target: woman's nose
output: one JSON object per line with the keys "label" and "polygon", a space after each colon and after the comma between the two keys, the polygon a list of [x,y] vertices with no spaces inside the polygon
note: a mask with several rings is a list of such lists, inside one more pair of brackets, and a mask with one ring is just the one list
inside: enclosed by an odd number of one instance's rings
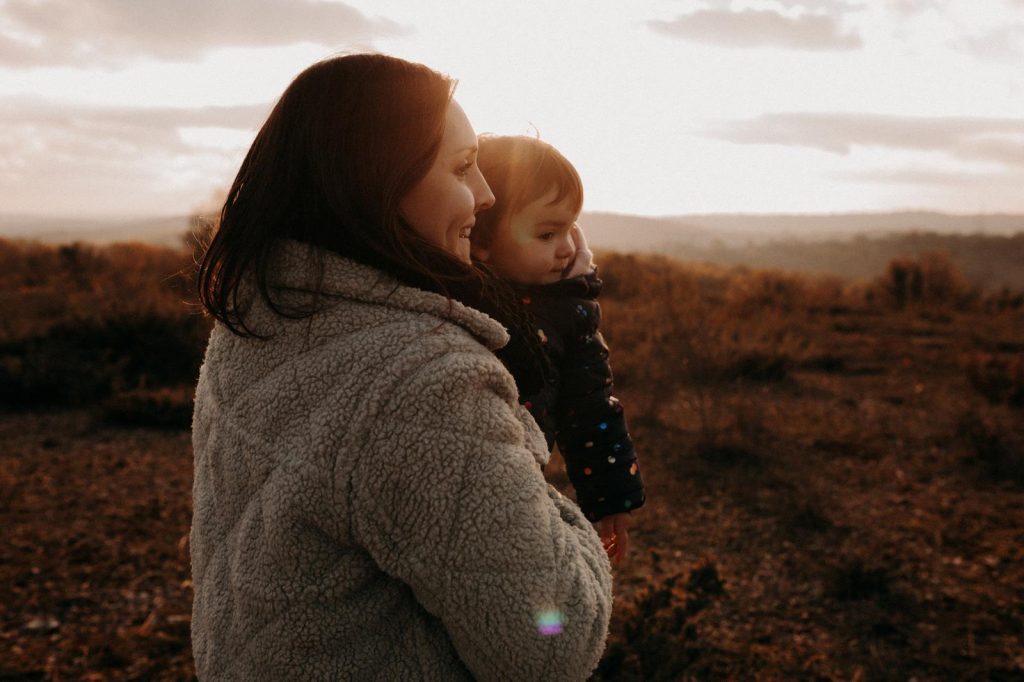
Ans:
{"label": "woman's nose", "polygon": [[476,212],[482,211],[491,208],[495,202],[495,197],[482,173],[477,169],[476,175],[477,181],[474,191],[475,207]]}

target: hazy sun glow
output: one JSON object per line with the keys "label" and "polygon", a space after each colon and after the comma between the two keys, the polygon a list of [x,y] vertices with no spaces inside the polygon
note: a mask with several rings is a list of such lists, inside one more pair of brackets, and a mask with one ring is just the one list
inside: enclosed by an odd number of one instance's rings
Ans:
{"label": "hazy sun glow", "polygon": [[472,0],[432,3],[397,0],[304,1],[261,0],[248,4],[245,22],[218,28],[222,16],[196,0],[184,2],[180,12],[195,11],[196,31],[169,36],[145,22],[111,34],[118,22],[97,10],[84,28],[58,21],[36,27],[21,10],[28,0],[0,2],[0,199],[8,213],[185,213],[229,183],[259,123],[292,77],[312,61],[337,51],[374,49],[428,64],[460,80],[456,96],[479,132],[538,133],[578,165],[586,187],[586,209],[653,215],[701,212],[810,212],[927,208],[958,212],[1024,210],[1024,128],[1012,124],[1024,121],[1024,3],[1008,0],[866,1],[862,0],[688,1],[565,0],[531,3]]}

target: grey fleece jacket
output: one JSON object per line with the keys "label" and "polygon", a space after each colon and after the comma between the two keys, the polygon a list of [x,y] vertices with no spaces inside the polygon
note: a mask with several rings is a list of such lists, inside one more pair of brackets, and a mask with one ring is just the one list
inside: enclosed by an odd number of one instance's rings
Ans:
{"label": "grey fleece jacket", "polygon": [[[459,680],[585,680],[603,653],[612,602],[610,565],[597,535],[576,505],[545,483],[539,466],[549,457],[543,435],[517,399],[515,382],[491,351],[508,341],[504,328],[484,314],[428,292],[403,286],[379,271],[321,251],[327,307],[306,320],[290,320],[272,313],[255,299],[246,318],[251,328],[274,335],[267,341],[240,338],[218,323],[211,336],[197,387],[193,426],[194,476],[191,552],[194,594],[192,637],[197,674],[203,680]],[[274,282],[292,303],[302,303],[317,271],[308,246],[285,241],[276,256]]]}

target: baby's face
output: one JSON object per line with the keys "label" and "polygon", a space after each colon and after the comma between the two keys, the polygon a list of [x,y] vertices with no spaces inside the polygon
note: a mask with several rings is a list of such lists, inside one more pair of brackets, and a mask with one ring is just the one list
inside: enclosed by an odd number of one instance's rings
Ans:
{"label": "baby's face", "polygon": [[474,258],[490,265],[498,276],[520,284],[535,285],[552,283],[561,279],[563,270],[572,262],[576,248],[569,233],[579,214],[568,198],[558,203],[553,203],[557,191],[553,187],[550,192],[524,207],[504,224],[497,227],[488,247],[474,247]]}

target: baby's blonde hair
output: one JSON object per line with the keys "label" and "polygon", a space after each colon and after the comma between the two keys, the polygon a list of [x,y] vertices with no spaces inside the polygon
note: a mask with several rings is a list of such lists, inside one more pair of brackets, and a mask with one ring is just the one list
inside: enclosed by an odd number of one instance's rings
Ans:
{"label": "baby's blonde hair", "polygon": [[580,177],[574,166],[553,146],[534,137],[481,135],[478,140],[478,164],[495,197],[495,204],[491,209],[481,212],[471,233],[471,240],[476,245],[487,247],[492,240],[495,230],[530,203],[542,197],[553,188],[557,191],[552,205],[570,199],[577,214],[583,207],[583,189]]}

